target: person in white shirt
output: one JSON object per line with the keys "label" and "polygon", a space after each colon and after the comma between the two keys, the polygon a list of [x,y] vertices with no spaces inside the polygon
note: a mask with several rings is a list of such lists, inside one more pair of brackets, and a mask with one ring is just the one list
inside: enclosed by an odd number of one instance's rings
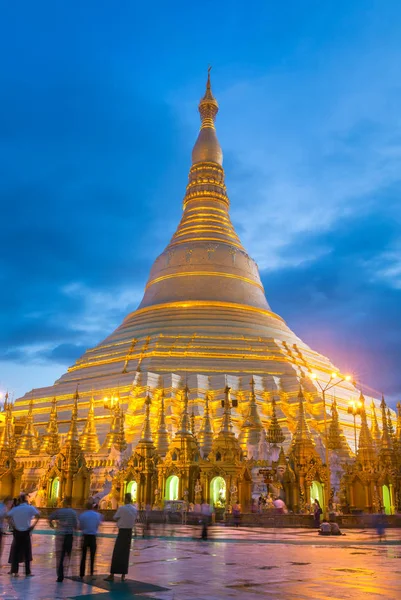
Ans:
{"label": "person in white shirt", "polygon": [[15,544],[14,552],[12,554],[11,575],[18,578],[19,562],[25,562],[25,571],[26,577],[32,576],[30,565],[32,558],[31,533],[39,519],[40,513],[34,506],[28,504],[26,496],[23,493],[20,497],[20,504],[12,508],[7,514],[7,518],[11,520],[14,529],[13,533]]}
{"label": "person in white shirt", "polygon": [[137,509],[132,503],[132,498],[130,492],[125,495],[125,504],[119,507],[113,518],[117,523],[119,529],[114,548],[112,558],[110,570],[110,575],[104,580],[109,581],[114,581],[114,574],[121,574],[121,581],[125,580],[126,574],[128,573],[130,549],[131,548],[132,532],[136,522],[138,513]]}

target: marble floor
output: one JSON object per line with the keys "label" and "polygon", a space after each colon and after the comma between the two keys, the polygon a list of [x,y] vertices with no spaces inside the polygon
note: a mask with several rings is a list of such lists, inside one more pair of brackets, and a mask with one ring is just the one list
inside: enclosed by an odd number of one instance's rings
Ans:
{"label": "marble floor", "polygon": [[210,529],[208,542],[199,540],[199,532],[190,527],[178,526],[164,530],[153,530],[150,537],[144,539],[140,535],[133,541],[128,582],[109,584],[103,580],[108,572],[116,530],[114,524],[104,523],[98,542],[95,580],[77,581],[79,558],[79,538],[77,537],[67,577],[62,584],[56,583],[54,541],[54,535],[44,521],[40,521],[33,535],[33,578],[24,578],[23,571],[18,579],[10,578],[7,561],[11,536],[7,536],[0,569],[0,599],[14,600],[80,599],[85,600],[133,599],[184,600],[261,599],[284,600],[367,599],[395,600],[401,598],[399,582],[401,569],[401,535],[400,530],[388,530],[386,540],[380,544],[373,531],[346,531],[346,536],[334,538],[321,538],[312,530],[283,530],[215,527]]}

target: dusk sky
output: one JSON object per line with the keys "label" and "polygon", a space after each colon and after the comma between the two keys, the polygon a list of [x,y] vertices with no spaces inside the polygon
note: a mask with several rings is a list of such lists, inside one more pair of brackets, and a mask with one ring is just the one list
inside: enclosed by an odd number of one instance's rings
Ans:
{"label": "dusk sky", "polygon": [[216,2],[85,2],[3,2],[0,24],[1,67],[0,72],[1,245],[0,260],[0,389],[8,389],[17,397],[35,387],[50,385],[88,348],[99,343],[139,304],[151,265],[169,241],[179,221],[190,162],[190,155],[199,127],[198,102],[204,91],[208,64],[212,64],[212,88],[221,108],[215,125],[223,151],[232,220],[248,253],[258,262],[269,304],[309,346],[329,357],[344,372],[354,372],[358,381],[385,394],[393,405],[401,396],[401,5],[397,0]]}

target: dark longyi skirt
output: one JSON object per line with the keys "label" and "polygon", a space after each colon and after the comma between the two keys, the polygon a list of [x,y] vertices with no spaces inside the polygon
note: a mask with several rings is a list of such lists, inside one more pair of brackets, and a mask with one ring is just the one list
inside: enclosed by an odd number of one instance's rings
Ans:
{"label": "dark longyi skirt", "polygon": [[118,536],[117,536],[113,552],[110,573],[113,574],[119,574],[124,575],[128,573],[130,549],[131,545],[132,535],[132,529],[119,529]]}

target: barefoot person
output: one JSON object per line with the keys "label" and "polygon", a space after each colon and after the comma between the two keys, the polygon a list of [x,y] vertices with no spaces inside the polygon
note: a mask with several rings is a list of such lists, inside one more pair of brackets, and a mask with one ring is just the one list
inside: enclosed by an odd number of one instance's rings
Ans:
{"label": "barefoot person", "polygon": [[103,519],[102,515],[100,513],[93,509],[93,503],[89,501],[86,505],[86,509],[79,517],[79,525],[83,535],[81,560],[80,565],[80,576],[81,580],[85,576],[86,560],[87,551],[89,548],[90,554],[90,574],[93,579],[94,573],[94,568],[97,545],[97,535],[99,526]]}
{"label": "barefoot person", "polygon": [[49,520],[50,527],[54,527],[54,522],[56,522],[56,545],[57,567],[57,582],[61,583],[64,579],[64,563],[66,555],[70,559],[72,551],[74,530],[78,528],[78,520],[76,512],[71,507],[71,498],[65,498],[63,502],[63,508],[59,508],[50,515]]}
{"label": "barefoot person", "polygon": [[19,563],[24,561],[25,565],[25,573],[26,577],[32,576],[30,565],[32,558],[31,533],[39,519],[40,513],[34,506],[28,504],[25,494],[21,494],[19,505],[14,507],[7,513],[6,517],[11,520],[14,529],[13,534],[15,545],[12,555],[11,573],[13,577],[18,577]]}
{"label": "barefoot person", "polygon": [[130,550],[132,537],[132,532],[136,522],[137,516],[137,509],[132,503],[131,493],[125,494],[125,504],[119,507],[113,518],[117,523],[119,529],[113,552],[110,571],[110,575],[106,579],[106,581],[114,581],[114,574],[120,574],[122,582],[128,572]]}

